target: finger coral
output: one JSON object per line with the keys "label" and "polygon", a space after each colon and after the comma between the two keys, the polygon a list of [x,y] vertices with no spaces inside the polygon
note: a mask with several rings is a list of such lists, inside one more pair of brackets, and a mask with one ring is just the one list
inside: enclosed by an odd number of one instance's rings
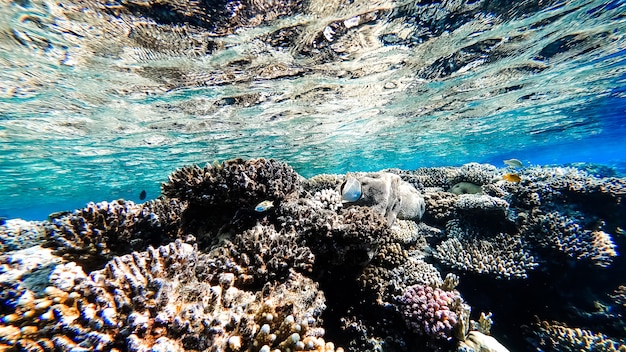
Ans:
{"label": "finger coral", "polygon": [[162,193],[167,196],[189,202],[193,205],[252,208],[262,200],[281,200],[292,194],[296,195],[300,192],[301,186],[300,176],[287,164],[271,159],[232,159],[219,164],[207,165],[203,168],[196,166],[188,166],[176,171],[169,176],[169,181],[162,185]]}
{"label": "finger coral", "polygon": [[460,316],[465,308],[463,300],[458,291],[454,290],[450,291],[446,291],[437,287],[434,288],[427,285],[417,284],[407,288],[400,300],[401,310],[407,324],[414,332],[429,336],[438,339],[452,339],[454,335],[453,331],[457,326],[459,322]]}
{"label": "finger coral", "polygon": [[113,256],[128,253],[136,249],[142,249],[149,245],[157,245],[174,240],[177,236],[180,225],[180,217],[186,205],[174,199],[161,198],[141,204],[136,204],[132,201],[116,200],[111,202],[89,203],[86,207],[51,219],[50,223],[45,225],[46,233],[46,245],[56,249],[61,254],[65,255],[68,260],[104,262]]}

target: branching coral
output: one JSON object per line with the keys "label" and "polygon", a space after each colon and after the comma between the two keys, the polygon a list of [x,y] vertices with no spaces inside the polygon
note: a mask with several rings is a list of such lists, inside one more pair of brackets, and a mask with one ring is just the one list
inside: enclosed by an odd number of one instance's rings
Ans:
{"label": "branching coral", "polygon": [[551,350],[566,351],[591,351],[595,352],[626,351],[626,345],[601,333],[595,333],[585,329],[575,328],[571,328],[561,324],[542,321],[537,325],[532,337],[534,341],[535,346],[540,346],[544,349],[547,348]]}
{"label": "branching coral", "polygon": [[124,254],[137,249],[142,249],[149,245],[158,245],[172,241],[177,237],[180,226],[180,217],[185,208],[185,204],[174,199],[161,198],[141,204],[136,204],[132,201],[116,200],[111,202],[89,203],[85,208],[51,219],[50,223],[46,223],[47,245],[54,248],[69,260],[94,261],[101,261],[116,255]]}
{"label": "branching coral", "polygon": [[300,177],[290,166],[272,159],[232,159],[219,164],[207,165],[203,168],[196,166],[187,166],[171,174],[168,182],[162,185],[162,191],[164,195],[186,201],[195,206],[209,207],[213,206],[243,208],[252,208],[261,201],[268,200],[280,201],[290,195],[297,196],[301,188]]}
{"label": "branching coral", "polygon": [[436,339],[452,339],[454,335],[453,331],[459,322],[460,316],[465,309],[463,300],[457,290],[447,291],[437,287],[434,288],[427,285],[417,284],[407,288],[400,300],[400,308],[408,326],[416,333],[427,335]]}
{"label": "branching coral", "polygon": [[273,347],[296,350],[324,350],[326,344],[321,338],[324,332],[317,320],[325,307],[323,294],[313,281],[293,272],[287,274],[283,283],[269,284],[261,291],[247,291],[236,288],[233,273],[219,273],[216,284],[200,278],[200,264],[210,259],[210,255],[200,253],[191,245],[177,241],[169,245],[117,257],[100,270],[87,275],[70,264],[59,265],[47,279],[47,286],[43,292],[36,292],[24,287],[20,298],[13,306],[13,312],[2,323],[0,338],[5,343],[23,346],[25,342],[10,338],[13,327],[37,326],[27,333],[21,332],[17,336],[22,340],[26,337],[37,341],[34,345],[44,349],[86,348],[108,350],[116,346],[124,346],[129,350],[141,350],[166,346],[180,350],[207,350],[213,348],[224,350],[238,346],[242,350],[252,347],[255,342]]}

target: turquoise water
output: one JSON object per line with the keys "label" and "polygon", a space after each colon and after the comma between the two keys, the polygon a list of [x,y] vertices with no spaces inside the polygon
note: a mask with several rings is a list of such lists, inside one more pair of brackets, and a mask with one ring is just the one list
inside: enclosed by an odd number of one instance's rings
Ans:
{"label": "turquoise water", "polygon": [[502,166],[502,159],[517,158],[528,164],[601,163],[626,171],[626,15],[626,3],[620,1],[517,2],[513,4],[480,2],[311,2],[256,22],[252,18],[235,19],[221,27],[204,21],[165,21],[162,13],[142,12],[115,13],[97,2],[70,2],[23,1],[3,3],[0,12],[0,217],[42,219],[54,211],[79,208],[89,201],[123,198],[138,201],[140,192],[145,189],[149,199],[159,196],[161,184],[173,170],[187,164],[211,162],[236,157],[273,157],[291,164],[302,176],[351,171],[463,164],[474,161]]}

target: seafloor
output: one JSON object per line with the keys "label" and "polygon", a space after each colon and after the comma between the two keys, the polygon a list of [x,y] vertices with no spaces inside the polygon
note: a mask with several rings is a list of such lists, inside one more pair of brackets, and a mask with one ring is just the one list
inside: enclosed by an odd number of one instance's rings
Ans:
{"label": "seafloor", "polygon": [[501,351],[603,351],[626,350],[626,280],[623,275],[626,264],[618,252],[624,244],[626,179],[612,176],[609,169],[593,166],[500,168],[483,164],[336,175],[319,175],[305,180],[285,163],[263,159],[237,159],[214,165],[185,167],[173,173],[162,186],[162,196],[139,205],[125,200],[87,204],[86,208],[52,214],[46,222],[7,220],[0,227],[0,350],[57,351]]}

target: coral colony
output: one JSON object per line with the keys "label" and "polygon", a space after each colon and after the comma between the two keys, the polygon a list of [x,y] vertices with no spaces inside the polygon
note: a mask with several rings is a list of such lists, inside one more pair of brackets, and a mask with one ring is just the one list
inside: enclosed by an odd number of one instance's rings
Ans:
{"label": "coral colony", "polygon": [[[463,296],[464,288],[497,299],[499,294],[479,285],[482,279],[502,288],[522,282],[534,291],[549,290],[532,279],[560,268],[565,279],[570,271],[601,273],[614,269],[618,258],[613,233],[624,227],[626,179],[596,177],[576,168],[534,167],[516,169],[520,182],[506,181],[507,170],[483,164],[334,175],[319,175],[306,180],[284,163],[268,159],[234,160],[202,167],[187,166],[174,172],[162,186],[162,196],[141,204],[121,200],[88,204],[84,209],[54,214],[44,222],[9,220],[1,226],[0,309],[0,349],[7,351],[378,351],[507,351],[505,339],[494,332],[507,315],[490,314],[489,302],[481,304],[486,310],[472,310],[473,301]],[[547,350],[625,350],[615,331],[626,308],[624,281],[616,281],[604,297],[605,315],[579,310],[577,319],[558,321],[540,309],[531,312],[537,317],[525,327],[525,344]],[[599,331],[583,317],[593,315]]]}

